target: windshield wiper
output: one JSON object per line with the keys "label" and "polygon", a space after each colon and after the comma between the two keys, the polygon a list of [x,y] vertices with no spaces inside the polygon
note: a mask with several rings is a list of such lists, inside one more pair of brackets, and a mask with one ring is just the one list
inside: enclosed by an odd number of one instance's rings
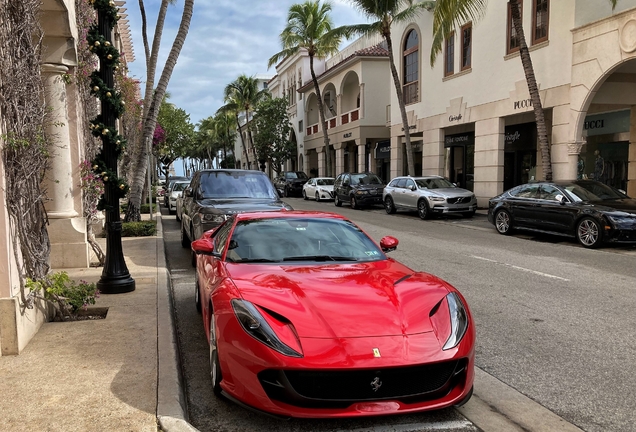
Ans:
{"label": "windshield wiper", "polygon": [[283,258],[283,261],[359,261],[355,258],[343,256],[323,255],[310,255],[308,256],[297,256],[287,257]]}
{"label": "windshield wiper", "polygon": [[233,260],[233,262],[242,263],[263,263],[272,262],[270,263],[280,262],[280,260],[271,259],[263,258],[244,258],[237,260]]}

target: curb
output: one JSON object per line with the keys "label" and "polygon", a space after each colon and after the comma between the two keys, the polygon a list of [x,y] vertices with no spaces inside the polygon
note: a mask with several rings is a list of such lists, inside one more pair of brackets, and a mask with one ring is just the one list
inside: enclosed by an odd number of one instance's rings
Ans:
{"label": "curb", "polygon": [[170,292],[170,283],[166,263],[162,224],[162,217],[160,211],[154,214],[157,222],[156,244],[157,264],[157,399],[156,415],[161,431],[172,432],[198,432],[198,430],[188,423],[185,394],[183,388],[183,382],[175,327],[173,319],[173,313],[172,298]]}

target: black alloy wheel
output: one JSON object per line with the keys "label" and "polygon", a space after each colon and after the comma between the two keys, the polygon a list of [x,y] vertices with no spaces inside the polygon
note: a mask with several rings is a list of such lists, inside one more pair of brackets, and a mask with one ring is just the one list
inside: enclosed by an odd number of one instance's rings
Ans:
{"label": "black alloy wheel", "polygon": [[334,197],[334,205],[338,207],[341,207],[342,205],[342,203],[339,198],[337,194],[335,194]]}
{"label": "black alloy wheel", "polygon": [[302,196],[304,200],[308,200],[308,198],[304,189],[303,188],[302,195]]}
{"label": "black alloy wheel", "polygon": [[418,210],[418,216],[423,220],[429,219],[430,217],[430,210],[426,199],[420,199],[417,204]]}
{"label": "black alloy wheel", "polygon": [[319,192],[316,192],[315,194],[315,198],[316,202],[319,202],[320,201],[320,197]]}
{"label": "black alloy wheel", "polygon": [[216,340],[216,330],[214,322],[214,314],[210,305],[210,326],[209,335],[210,357],[210,373],[212,384],[213,394],[218,397],[221,395],[222,390],[220,384],[222,379],[222,375],[218,357],[218,352]]}
{"label": "black alloy wheel", "polygon": [[391,197],[387,195],[385,199],[384,204],[385,210],[387,214],[394,214],[396,211],[396,207],[395,209],[394,203]]}
{"label": "black alloy wheel", "polygon": [[350,205],[351,209],[354,209],[359,210],[360,208],[354,196],[352,195],[350,198]]}
{"label": "black alloy wheel", "polygon": [[185,231],[185,228],[182,222],[181,227],[181,243],[182,247],[186,248],[190,247],[190,245],[191,243],[189,238]]}
{"label": "black alloy wheel", "polygon": [[600,246],[602,242],[602,237],[603,233],[600,224],[594,219],[590,217],[582,218],[577,225],[576,234],[577,239],[581,245],[587,248],[596,248]]}
{"label": "black alloy wheel", "polygon": [[503,235],[509,235],[512,231],[512,221],[510,213],[506,210],[499,210],[495,215],[495,227],[498,232]]}

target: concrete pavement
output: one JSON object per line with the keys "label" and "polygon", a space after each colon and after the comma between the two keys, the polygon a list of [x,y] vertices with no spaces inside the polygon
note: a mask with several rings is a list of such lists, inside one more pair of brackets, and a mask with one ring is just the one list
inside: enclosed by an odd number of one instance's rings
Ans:
{"label": "concrete pavement", "polygon": [[[157,237],[123,238],[122,243],[127,266],[136,283],[136,290],[130,293],[113,295],[101,295],[95,306],[109,308],[106,319],[59,323],[45,323],[20,356],[0,356],[0,430],[7,431],[83,431],[101,430],[124,431],[195,431],[188,423],[180,379],[177,344],[173,326],[160,216]],[[103,268],[64,269],[74,280],[99,281]]]}

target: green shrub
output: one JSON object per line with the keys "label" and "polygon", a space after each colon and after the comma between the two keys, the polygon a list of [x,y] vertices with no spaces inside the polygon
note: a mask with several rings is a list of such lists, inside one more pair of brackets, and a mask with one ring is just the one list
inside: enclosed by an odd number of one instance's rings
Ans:
{"label": "green shrub", "polygon": [[142,221],[138,222],[122,222],[122,237],[131,237],[150,236],[154,236],[156,233],[156,221]]}
{"label": "green shrub", "polygon": [[[150,212],[150,208],[149,204],[145,203],[146,204],[141,204],[140,211],[141,214],[149,214]],[[128,205],[129,204],[125,203],[120,206],[121,210],[120,213],[125,213],[127,210]],[[153,213],[157,211],[157,206],[155,203],[153,206]]]}
{"label": "green shrub", "polygon": [[27,278],[25,285],[31,292],[53,304],[56,306],[56,315],[61,321],[71,320],[75,320],[79,311],[95,304],[95,299],[99,296],[99,292],[96,287],[96,283],[91,283],[81,280],[78,284],[68,276],[65,271],[48,274],[44,279],[36,281]]}

